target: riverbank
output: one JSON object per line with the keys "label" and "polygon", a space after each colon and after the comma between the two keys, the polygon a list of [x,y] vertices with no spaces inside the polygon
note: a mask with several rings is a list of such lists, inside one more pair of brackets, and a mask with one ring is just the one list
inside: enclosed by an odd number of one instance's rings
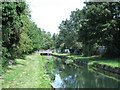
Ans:
{"label": "riverbank", "polygon": [[116,74],[115,73],[113,77],[110,75],[109,75],[102,73],[102,70],[100,70],[101,72],[94,70],[90,67],[89,69],[88,65],[85,65],[81,63],[77,64],[72,62],[67,63],[66,61],[68,61],[71,59],[66,59],[65,57],[55,56],[54,58],[54,55],[52,60],[48,60],[48,62],[46,66],[47,66],[49,72],[48,72],[50,76],[52,81],[51,84],[54,88],[118,88],[119,84],[118,86],[119,79],[118,79]]}
{"label": "riverbank", "polygon": [[9,66],[7,72],[1,77],[3,78],[2,81],[2,88],[51,88],[50,81],[50,79],[48,75],[46,74],[47,72],[45,69],[45,67],[46,59],[38,54],[39,53],[35,53],[31,55],[27,55],[24,59],[15,59],[16,63],[16,65]]}
{"label": "riverbank", "polygon": [[120,58],[113,59],[103,58],[99,56],[84,57],[83,57],[79,55],[62,54],[59,54],[55,53],[52,55],[60,56],[58,57],[62,56],[60,57],[68,59],[65,61],[69,62],[73,62],[77,64],[82,63],[87,64],[85,65],[90,65],[97,68],[112,72],[113,73],[115,73],[120,74],[120,64],[119,66],[120,62]]}

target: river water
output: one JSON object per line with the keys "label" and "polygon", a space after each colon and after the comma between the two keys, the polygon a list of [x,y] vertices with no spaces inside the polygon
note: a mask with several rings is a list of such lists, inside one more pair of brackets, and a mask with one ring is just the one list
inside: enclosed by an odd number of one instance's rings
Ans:
{"label": "river water", "polygon": [[51,83],[54,88],[118,88],[120,83],[120,81],[107,76],[94,71],[88,69],[88,67],[82,66],[77,67],[74,65],[67,65],[63,62],[64,61],[58,58],[54,58],[54,59],[52,63],[53,64],[48,64],[48,68],[49,66],[51,70],[50,69],[51,76],[52,74],[51,78],[53,82]]}

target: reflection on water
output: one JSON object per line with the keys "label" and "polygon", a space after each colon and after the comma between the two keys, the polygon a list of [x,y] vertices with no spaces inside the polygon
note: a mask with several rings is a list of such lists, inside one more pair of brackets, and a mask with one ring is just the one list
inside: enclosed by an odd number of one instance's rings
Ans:
{"label": "reflection on water", "polygon": [[63,82],[59,74],[56,74],[55,77],[55,79],[53,83],[52,84],[53,86],[59,88],[63,87]]}
{"label": "reflection on water", "polygon": [[53,75],[54,73],[55,77],[53,81],[52,86],[56,88],[118,88],[118,81],[112,79],[107,77],[100,74],[98,74],[94,72],[88,70],[87,68],[83,67],[78,67],[80,68],[71,65],[67,65],[63,64],[62,60],[57,59],[55,60],[54,61],[53,68],[52,70],[54,71],[51,71]]}

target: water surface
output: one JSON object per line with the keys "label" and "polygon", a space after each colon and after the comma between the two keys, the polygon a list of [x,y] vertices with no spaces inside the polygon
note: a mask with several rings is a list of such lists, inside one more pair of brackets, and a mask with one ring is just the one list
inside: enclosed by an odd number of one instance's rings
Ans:
{"label": "water surface", "polygon": [[[83,66],[77,67],[73,65],[67,65],[63,63],[61,59],[57,58],[54,60],[53,61],[52,65],[50,64],[48,64],[51,70],[52,80],[53,78],[52,86],[56,88],[118,88],[120,82],[116,80],[110,78],[104,75],[100,74],[96,72],[94,72],[90,70],[86,67]],[[53,77],[54,75],[54,79]]]}

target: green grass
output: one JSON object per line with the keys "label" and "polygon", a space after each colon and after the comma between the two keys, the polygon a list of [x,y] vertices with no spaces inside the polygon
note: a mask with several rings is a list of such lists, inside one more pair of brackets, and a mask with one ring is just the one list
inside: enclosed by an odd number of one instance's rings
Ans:
{"label": "green grass", "polygon": [[108,65],[114,67],[120,67],[120,58],[119,60],[115,59],[117,60],[113,59],[114,60],[110,59],[112,60],[106,60],[98,61],[98,63]]}
{"label": "green grass", "polygon": [[72,62],[74,61],[72,59],[68,59],[65,61]]}
{"label": "green grass", "polygon": [[52,53],[55,55],[65,56],[69,56],[71,54],[62,53],[64,54]]}
{"label": "green grass", "polygon": [[80,55],[75,55],[65,54],[61,54],[53,53],[56,55],[64,56],[71,57],[75,59],[80,59],[82,61],[88,61],[90,64],[94,62],[107,65],[114,67],[120,67],[120,58],[113,59],[103,58],[99,56],[93,56],[87,57],[83,57]]}
{"label": "green grass", "polygon": [[12,66],[9,66],[9,70],[7,70],[6,74],[5,74],[1,77],[3,77],[3,83],[2,88],[51,88],[50,81],[50,79],[48,75],[46,75],[46,71],[44,67],[46,62],[45,58],[36,53],[37,54],[28,55],[24,58],[26,59],[16,59],[17,64]]}

